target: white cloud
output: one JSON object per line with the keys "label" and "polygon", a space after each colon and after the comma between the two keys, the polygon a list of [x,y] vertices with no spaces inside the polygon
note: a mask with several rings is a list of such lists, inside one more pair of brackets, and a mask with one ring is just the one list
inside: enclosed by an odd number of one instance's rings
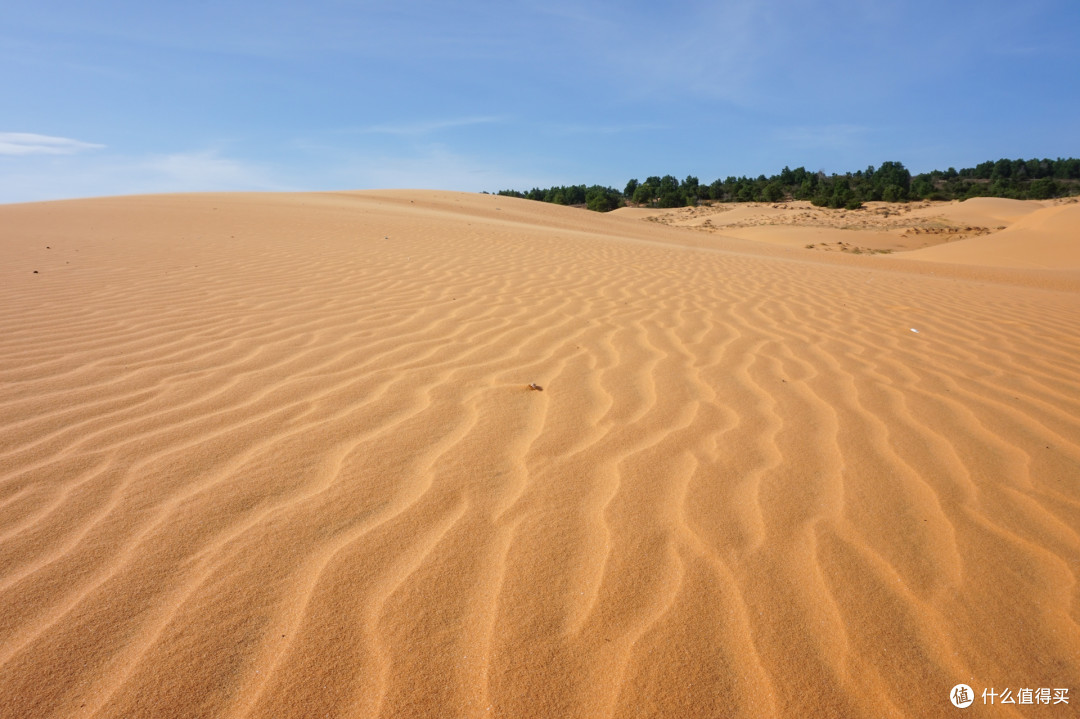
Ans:
{"label": "white cloud", "polygon": [[395,124],[381,124],[360,128],[354,131],[367,134],[384,134],[408,136],[415,136],[424,135],[443,130],[485,124],[491,124],[503,122],[504,118],[497,116],[480,116],[438,120],[410,122]]}
{"label": "white cloud", "polygon": [[99,149],[105,147],[104,145],[85,142],[68,138],[50,136],[32,133],[0,132],[0,155],[16,156],[35,155],[69,155],[88,150]]}
{"label": "white cloud", "polygon": [[8,158],[0,175],[0,203],[20,202],[96,196],[209,191],[284,191],[298,188],[282,180],[282,173],[272,166],[224,156],[215,150],[196,151],[137,156],[108,154],[57,155],[45,158],[26,155]]}
{"label": "white cloud", "polygon": [[24,202],[98,196],[213,191],[279,191],[406,188],[475,191],[548,186],[565,180],[538,159],[482,156],[462,153],[435,143],[395,153],[382,147],[368,151],[337,149],[332,156],[313,156],[302,166],[287,168],[272,163],[252,161],[227,155],[216,149],[142,155],[124,155],[104,153],[43,157],[8,157],[0,174],[0,203]]}
{"label": "white cloud", "polygon": [[269,173],[266,169],[243,161],[221,156],[216,150],[206,150],[149,156],[131,163],[128,169],[131,176],[157,192],[223,190],[272,190],[283,189],[281,185],[269,179]]}

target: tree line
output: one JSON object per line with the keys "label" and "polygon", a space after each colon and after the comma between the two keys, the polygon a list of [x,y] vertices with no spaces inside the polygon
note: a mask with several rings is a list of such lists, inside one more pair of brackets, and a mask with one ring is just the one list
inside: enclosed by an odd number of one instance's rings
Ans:
{"label": "tree line", "polygon": [[902,163],[890,161],[859,171],[827,175],[822,171],[812,172],[800,167],[793,170],[787,167],[772,177],[727,177],[705,185],[692,175],[681,181],[671,175],[647,177],[643,182],[632,178],[622,191],[610,187],[578,185],[533,189],[527,192],[503,190],[496,194],[566,205],[584,206],[594,211],[607,211],[629,204],[665,208],[697,205],[702,202],[777,202],[787,200],[807,200],[816,206],[855,209],[870,201],[903,202],[914,200],[950,200],[984,196],[1018,199],[1047,199],[1080,194],[1080,158],[988,161],[973,168],[937,170],[912,176]]}

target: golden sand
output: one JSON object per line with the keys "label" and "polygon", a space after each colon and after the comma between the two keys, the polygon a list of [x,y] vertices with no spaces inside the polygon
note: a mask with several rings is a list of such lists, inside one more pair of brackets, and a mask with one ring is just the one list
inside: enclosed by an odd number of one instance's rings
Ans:
{"label": "golden sand", "polygon": [[[1070,706],[1005,708],[998,716],[1067,716],[1080,701],[1080,204],[983,202],[832,214],[791,206],[602,215],[503,197],[401,191],[352,193],[153,196],[0,206],[0,717],[58,717],[952,717],[951,687],[1070,687]],[[912,232],[953,227],[987,233]]]}

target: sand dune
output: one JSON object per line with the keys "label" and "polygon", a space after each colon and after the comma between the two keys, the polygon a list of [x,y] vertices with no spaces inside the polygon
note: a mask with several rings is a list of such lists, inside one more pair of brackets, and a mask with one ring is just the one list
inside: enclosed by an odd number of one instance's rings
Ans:
{"label": "sand dune", "polygon": [[1046,205],[1037,201],[1024,201],[1005,198],[977,197],[962,201],[956,201],[945,203],[923,203],[923,206],[916,206],[910,213],[911,217],[924,218],[938,218],[947,223],[973,225],[991,227],[1001,227],[1006,226],[1030,214],[1044,209]]}
{"label": "sand dune", "polygon": [[[970,708],[971,716],[1067,716],[1080,699],[1080,283],[1069,272],[1013,271],[1012,266],[1077,267],[1077,205],[1011,211],[1010,229],[922,250],[922,260],[816,252],[644,221],[632,211],[608,216],[503,197],[401,191],[370,193],[207,195],[115,198],[0,206],[0,717],[950,717],[949,689],[1069,687],[1070,706]],[[975,275],[967,267],[994,255],[995,275]],[[998,247],[1023,241],[1022,255]]]}
{"label": "sand dune", "polygon": [[911,258],[941,262],[1008,267],[1020,267],[1055,270],[1080,270],[1080,204],[1071,203],[1040,208],[1021,217],[999,232],[986,236],[967,239],[951,244],[922,249],[910,254]]}
{"label": "sand dune", "polygon": [[[963,202],[869,203],[862,209],[852,211],[813,207],[809,202],[716,204],[674,209],[623,208],[616,213],[662,224],[770,244],[819,251],[864,254],[907,252],[993,235],[1015,227],[1016,231],[991,241],[981,239],[967,243],[962,248],[911,254],[907,258],[983,266],[1043,269],[1076,269],[1080,252],[1074,251],[1079,224],[1072,210],[1063,209],[1063,205],[1075,205],[1077,200],[1023,201],[1000,198],[975,198]],[[1047,220],[1063,212],[1059,221]]]}

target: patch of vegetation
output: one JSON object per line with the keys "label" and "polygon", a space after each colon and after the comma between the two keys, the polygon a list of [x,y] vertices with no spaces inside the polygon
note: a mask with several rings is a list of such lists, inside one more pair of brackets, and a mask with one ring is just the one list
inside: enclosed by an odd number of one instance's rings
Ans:
{"label": "patch of vegetation", "polygon": [[621,192],[609,187],[580,185],[533,189],[527,192],[504,190],[496,194],[568,205],[584,206],[597,211],[607,211],[628,204],[661,208],[693,206],[703,202],[778,202],[788,200],[808,200],[816,206],[857,210],[869,201],[904,202],[915,200],[962,200],[974,197],[999,197],[1037,200],[1080,195],[1080,158],[985,161],[973,168],[937,170],[912,176],[902,163],[890,161],[855,172],[827,175],[823,171],[811,172],[802,167],[793,170],[787,167],[772,177],[729,177],[703,185],[697,177],[689,176],[681,181],[671,175],[647,177],[642,183],[632,178]]}
{"label": "patch of vegetation", "polygon": [[817,249],[823,251],[832,251],[849,252],[853,254],[868,254],[872,255],[879,254],[892,254],[894,249],[878,249],[867,247],[853,246],[846,242],[842,241],[837,241],[831,245],[827,241],[819,244],[810,244],[804,245],[805,249]]}
{"label": "patch of vegetation", "polygon": [[498,195],[515,197],[546,202],[563,205],[584,206],[591,210],[603,212],[609,211],[625,205],[623,194],[616,189],[597,185],[589,186],[581,185],[559,186],[545,189],[535,188],[525,193],[512,190],[504,190],[497,193]]}

